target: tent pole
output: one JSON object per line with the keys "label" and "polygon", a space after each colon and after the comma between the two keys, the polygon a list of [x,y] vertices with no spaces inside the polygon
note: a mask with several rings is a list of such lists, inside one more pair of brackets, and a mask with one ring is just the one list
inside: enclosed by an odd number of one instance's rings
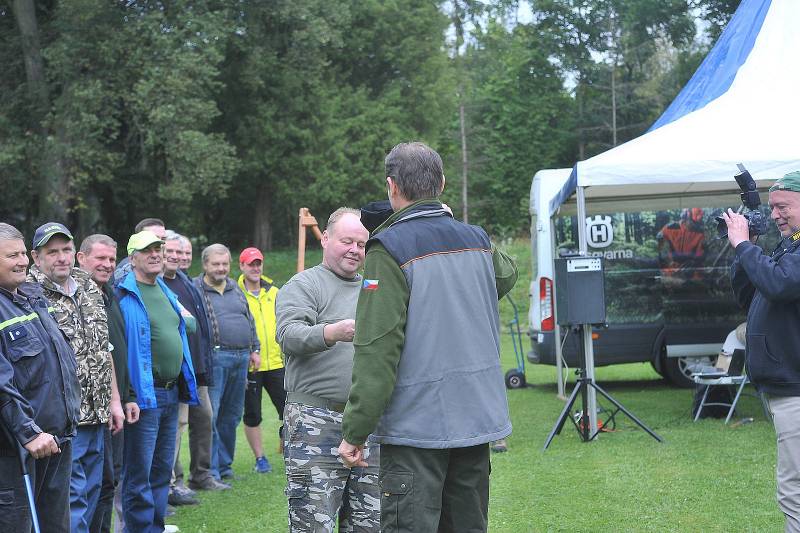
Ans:
{"label": "tent pole", "polygon": [[[557,383],[557,398],[566,400],[564,380],[563,355],[562,351],[560,326],[555,319],[554,330],[555,348]],[[551,216],[550,221],[550,231],[552,248],[551,253],[551,272],[555,272],[554,262],[557,255],[557,247],[555,237],[555,225]],[[552,309],[553,317],[557,317],[556,302],[556,297],[553,293],[553,311]],[[555,291],[555,285],[553,282],[553,291]]]}
{"label": "tent pole", "polygon": [[[588,251],[586,231],[586,226],[585,187],[581,186],[576,186],[577,198],[577,209],[579,250],[581,254],[586,255]],[[586,375],[589,379],[591,383],[595,383],[595,371],[592,332],[592,324],[582,324],[583,343],[585,348],[585,359]],[[588,403],[590,434],[594,433],[597,434],[597,414],[596,391],[593,387],[588,387]]]}

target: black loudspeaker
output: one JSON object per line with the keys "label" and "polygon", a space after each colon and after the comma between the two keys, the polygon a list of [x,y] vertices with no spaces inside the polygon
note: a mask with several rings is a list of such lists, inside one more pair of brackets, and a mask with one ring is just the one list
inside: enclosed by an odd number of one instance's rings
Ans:
{"label": "black loudspeaker", "polygon": [[556,319],[560,325],[595,324],[604,324],[606,320],[606,314],[603,259],[599,257],[577,256],[579,257],[564,257],[555,259]]}

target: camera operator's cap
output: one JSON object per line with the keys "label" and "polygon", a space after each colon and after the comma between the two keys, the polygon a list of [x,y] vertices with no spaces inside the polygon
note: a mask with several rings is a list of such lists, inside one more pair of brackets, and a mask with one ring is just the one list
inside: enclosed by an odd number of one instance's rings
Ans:
{"label": "camera operator's cap", "polygon": [[42,225],[35,231],[32,243],[32,249],[36,249],[44,245],[55,235],[64,235],[69,240],[74,240],[74,238],[70,231],[63,224],[55,222],[49,222]]}
{"label": "camera operator's cap", "polygon": [[154,233],[148,230],[144,230],[132,235],[129,239],[127,246],[128,255],[130,255],[137,251],[140,251],[155,243],[163,244],[164,242]]}
{"label": "camera operator's cap", "polygon": [[800,170],[796,170],[788,173],[778,180],[774,185],[769,188],[769,192],[784,190],[796,192],[800,192]]}
{"label": "camera operator's cap", "polygon": [[261,260],[263,263],[263,256],[260,250],[254,247],[250,247],[243,250],[240,254],[239,259],[240,263],[247,265],[251,263],[255,260]]}

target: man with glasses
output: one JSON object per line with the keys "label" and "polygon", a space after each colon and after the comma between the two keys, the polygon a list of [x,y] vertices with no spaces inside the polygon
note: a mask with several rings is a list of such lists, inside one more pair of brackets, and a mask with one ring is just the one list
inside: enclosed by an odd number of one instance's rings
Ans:
{"label": "man with glasses", "polygon": [[130,378],[141,411],[139,422],[126,428],[122,490],[123,513],[126,527],[129,531],[161,533],[164,529],[164,519],[174,458],[179,400],[194,405],[198,404],[196,383],[186,332],[187,326],[176,297],[160,277],[164,261],[162,246],[164,241],[150,231],[144,230],[131,236],[127,248],[132,271],[124,277],[116,290],[125,323]]}

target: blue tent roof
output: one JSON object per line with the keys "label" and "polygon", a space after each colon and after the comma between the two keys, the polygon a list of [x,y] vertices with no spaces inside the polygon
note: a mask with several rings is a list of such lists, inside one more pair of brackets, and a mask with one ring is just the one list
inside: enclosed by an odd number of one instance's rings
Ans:
{"label": "blue tent roof", "polygon": [[771,4],[771,0],[743,0],[713,48],[709,53],[693,76],[671,104],[648,131],[654,130],[704,106],[727,91],[740,67],[746,60],[750,52]]}

